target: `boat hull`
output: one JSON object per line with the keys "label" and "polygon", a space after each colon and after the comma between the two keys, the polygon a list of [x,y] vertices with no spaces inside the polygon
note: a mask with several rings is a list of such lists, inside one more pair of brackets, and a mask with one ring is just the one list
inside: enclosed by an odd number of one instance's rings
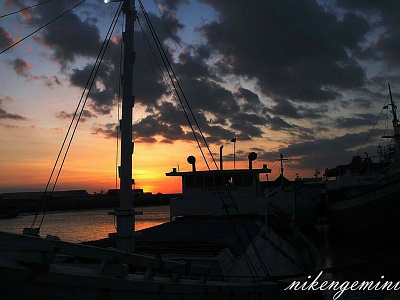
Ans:
{"label": "boat hull", "polygon": [[258,284],[250,283],[232,283],[208,282],[204,285],[198,281],[183,280],[179,282],[173,282],[168,278],[145,280],[139,277],[119,278],[108,276],[99,276],[93,269],[93,272],[83,271],[78,268],[63,268],[51,267],[47,270],[33,270],[28,268],[2,265],[0,267],[0,289],[5,299],[105,299],[109,300],[116,299],[208,299],[282,299],[283,291],[287,284],[272,284],[267,282]]}
{"label": "boat hull", "polygon": [[294,218],[295,224],[303,229],[308,229],[313,227],[316,223],[319,215],[322,196],[322,193],[317,189],[302,187],[297,189],[291,188],[283,188],[279,186],[266,194],[270,208],[281,210],[283,212],[290,218]]}
{"label": "boat hull", "polygon": [[376,186],[371,190],[336,203],[328,205],[328,219],[330,226],[333,230],[357,236],[363,236],[367,235],[388,240],[398,239],[398,231],[400,227],[398,220],[400,213],[400,201],[399,197],[400,187],[400,180],[395,181],[381,186]]}

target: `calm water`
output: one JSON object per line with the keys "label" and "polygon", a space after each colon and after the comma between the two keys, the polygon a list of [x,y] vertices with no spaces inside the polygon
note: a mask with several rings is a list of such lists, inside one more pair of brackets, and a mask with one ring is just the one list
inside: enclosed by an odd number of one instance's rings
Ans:
{"label": "calm water", "polygon": [[[363,238],[347,237],[329,234],[328,225],[317,226],[318,232],[308,236],[313,243],[318,248],[324,262],[324,268],[333,268],[325,273],[320,279],[329,281],[333,280],[341,282],[370,281],[378,282],[391,281],[395,282],[400,281],[400,241],[384,242],[369,238]],[[352,299],[383,299],[387,300],[396,299],[400,299],[400,293],[388,291],[346,291],[339,299],[345,300]],[[323,291],[323,299],[331,299],[335,293],[334,291]],[[380,278],[384,275],[384,279]],[[312,279],[316,278],[313,275]]]}
{"label": "calm water", "polygon": [[[364,239],[355,240],[351,238],[333,237],[327,233],[328,226],[319,226],[317,232],[307,235],[316,246],[320,252],[326,268],[334,267],[333,271],[325,272],[321,280],[351,281],[349,282],[368,280],[377,282],[381,276],[385,276],[385,280],[390,280],[395,282],[400,280],[400,257],[399,253],[400,243],[382,243],[374,240]],[[41,230],[41,237],[50,234],[59,236],[63,241],[76,242],[99,239],[107,237],[108,233],[115,232],[114,217],[107,214],[111,209],[53,212],[47,214]],[[136,210],[143,211],[143,215],[136,217],[136,229],[138,230],[158,225],[169,221],[169,206],[157,206],[155,207],[141,207]],[[21,233],[24,227],[30,227],[34,217],[33,214],[25,214],[13,219],[0,219],[0,230],[15,233]],[[373,291],[363,292],[347,291],[338,299],[388,299],[388,291],[380,292]],[[327,291],[315,299],[332,299],[334,292]],[[392,299],[400,299],[400,295],[396,294]]]}
{"label": "calm water", "polygon": [[[64,211],[60,212],[48,212],[45,217],[40,234],[44,237],[48,234],[55,235],[61,238],[61,240],[71,242],[80,242],[99,239],[108,237],[108,234],[116,231],[114,223],[114,217],[107,214],[113,209],[100,209],[98,210]],[[153,207],[140,207],[136,211],[143,211],[143,215],[136,216],[136,230],[142,229],[158,225],[163,223],[169,221],[169,206],[157,206]],[[22,229],[26,227],[30,227],[34,218],[34,214],[25,214],[12,219],[0,219],[0,227],[2,231],[17,233],[22,233]],[[40,222],[40,215],[38,221]]]}

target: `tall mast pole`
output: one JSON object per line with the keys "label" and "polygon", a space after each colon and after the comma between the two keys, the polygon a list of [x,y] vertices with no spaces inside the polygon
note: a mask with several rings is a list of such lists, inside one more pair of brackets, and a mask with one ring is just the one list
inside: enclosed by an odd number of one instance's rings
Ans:
{"label": "tall mast pole", "polygon": [[393,136],[396,146],[396,152],[397,158],[400,154],[400,138],[399,125],[397,117],[397,108],[394,103],[392,96],[390,84],[388,83],[389,92],[392,109],[392,114],[393,118],[392,121],[394,134]]}
{"label": "tall mast pole", "polygon": [[135,211],[133,207],[132,178],[132,158],[134,146],[132,139],[132,112],[134,104],[133,85],[133,66],[135,58],[134,45],[134,25],[137,15],[135,8],[135,0],[124,0],[122,10],[125,15],[125,31],[123,32],[124,54],[122,84],[123,89],[122,106],[122,119],[120,120],[121,140],[121,158],[120,175],[120,205],[116,209],[115,214],[117,218],[117,249],[126,252],[133,252],[135,247],[134,242],[135,220]]}
{"label": "tall mast pole", "polygon": [[399,122],[397,118],[397,108],[395,104],[394,103],[392,95],[392,90],[390,89],[390,85],[388,82],[390,101],[390,103],[392,107],[392,113],[393,117],[392,121],[393,127],[393,134],[396,145],[397,156],[398,154],[399,156],[400,146],[400,141],[399,136],[400,138],[399,127]]}

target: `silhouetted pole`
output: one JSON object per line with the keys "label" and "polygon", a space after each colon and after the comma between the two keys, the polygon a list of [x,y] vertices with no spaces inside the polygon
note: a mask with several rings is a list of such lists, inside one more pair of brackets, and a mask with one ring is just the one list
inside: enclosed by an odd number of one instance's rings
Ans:
{"label": "silhouetted pole", "polygon": [[[135,211],[133,207],[133,198],[132,187],[133,183],[132,174],[132,158],[134,146],[132,139],[132,112],[134,104],[133,87],[133,66],[135,58],[134,47],[134,23],[137,17],[137,12],[135,8],[135,0],[124,0],[122,10],[125,15],[125,31],[123,32],[124,54],[122,85],[123,89],[122,98],[122,117],[120,121],[121,139],[121,165],[119,169],[120,183],[120,201],[119,206],[115,211],[117,222],[117,231],[116,235],[117,243],[117,249],[128,253],[134,251]],[[115,0],[107,0],[104,2],[122,2]]]}
{"label": "silhouetted pole", "polygon": [[233,150],[234,164],[234,171],[235,169],[235,154],[236,150],[235,152],[236,141],[236,137],[232,139],[231,142],[233,142],[234,147]]}

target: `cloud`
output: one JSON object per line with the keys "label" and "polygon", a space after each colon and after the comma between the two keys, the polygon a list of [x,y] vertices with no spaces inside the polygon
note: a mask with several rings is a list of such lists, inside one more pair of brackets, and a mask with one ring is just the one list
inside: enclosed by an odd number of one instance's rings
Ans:
{"label": "cloud", "polygon": [[[141,74],[135,77],[135,92],[136,102],[145,105],[152,105],[165,94],[168,93],[166,85],[161,76],[157,67],[161,60],[157,53],[153,56],[154,50],[152,53],[148,48],[147,41],[142,38],[143,34],[139,30],[137,25],[135,34],[141,38],[135,39],[135,47],[136,57],[134,66],[135,74]],[[120,46],[121,39],[113,39],[109,44],[108,49],[102,64],[96,77],[96,81],[90,95],[91,101],[91,106],[98,114],[109,114],[116,102],[119,91],[119,85],[120,71],[119,67],[120,61]],[[149,13],[150,18],[152,19],[153,25],[156,29],[165,28],[164,22],[166,23],[174,39],[179,42],[179,38],[176,33],[183,27],[175,17],[168,11],[163,14],[164,21],[153,14]],[[72,85],[83,88],[86,84],[93,66],[89,64],[80,69],[73,69],[70,77],[70,81]],[[158,37],[163,42],[171,37],[164,29]],[[147,26],[142,24],[147,38],[150,39],[151,35]],[[166,51],[170,61],[173,61],[171,52]],[[139,14],[140,19],[144,20],[142,16]],[[73,39],[67,36],[66,40]],[[96,47],[97,52],[101,47]],[[153,44],[153,49],[156,49]],[[96,55],[90,54],[94,57]]]}
{"label": "cloud", "polygon": [[377,120],[377,116],[373,114],[355,114],[351,117],[339,117],[334,120],[334,122],[333,126],[336,128],[347,129],[351,129],[356,127],[360,127],[367,126],[372,127],[375,123]]}
{"label": "cloud", "polygon": [[22,76],[26,76],[28,71],[31,67],[31,64],[27,62],[22,59],[18,58],[17,58],[11,61],[10,60],[10,64],[13,68],[17,75]]}
{"label": "cloud", "polygon": [[[384,32],[380,34],[373,44],[362,53],[368,54],[366,58],[372,58],[384,60],[390,65],[394,64],[398,65],[400,62],[400,21],[398,17],[400,11],[400,7],[397,1],[393,0],[385,1],[366,1],[358,0],[350,1],[338,0],[337,5],[348,10],[360,11],[368,15],[372,19],[376,20],[374,26],[384,27]],[[375,53],[380,54],[378,57]],[[379,14],[379,18],[375,17]]]}
{"label": "cloud", "polygon": [[163,0],[158,6],[163,5],[161,6],[171,10],[176,10],[178,6],[182,4],[186,4],[189,3],[188,0]]}
{"label": "cloud", "polygon": [[255,112],[259,111],[262,106],[262,104],[258,95],[251,91],[247,89],[240,87],[236,89],[238,90],[234,93],[234,96],[242,102],[241,105],[242,110],[246,112],[252,111]]}
{"label": "cloud", "polygon": [[368,22],[354,14],[345,14],[343,20],[339,20],[333,15],[325,12],[323,8],[314,1],[252,1],[246,4],[246,10],[243,9],[243,2],[238,0],[226,1],[202,0],[219,12],[220,16],[219,20],[202,26],[200,30],[207,39],[210,47],[222,56],[219,62],[219,73],[226,75],[235,75],[256,80],[261,91],[267,95],[296,101],[313,102],[322,102],[336,99],[339,94],[335,89],[348,89],[362,86],[365,81],[365,73],[360,65],[348,53],[347,49],[359,49],[359,43],[363,41],[365,35],[369,29]]}
{"label": "cloud", "polygon": [[371,133],[367,131],[359,133],[346,134],[338,137],[317,139],[298,143],[294,143],[286,147],[282,146],[279,150],[267,152],[258,152],[260,159],[272,161],[279,157],[279,153],[283,153],[285,157],[290,158],[296,162],[296,168],[301,169],[314,169],[317,161],[317,167],[321,169],[330,168],[343,163],[350,162],[352,156],[359,154],[360,155],[364,152],[368,152],[372,156],[376,155],[377,147],[376,147],[382,139],[380,139],[383,132],[379,130],[374,130],[370,136],[369,141],[365,145],[360,153],[357,152],[366,141],[366,137]]}
{"label": "cloud", "polygon": [[13,100],[9,97],[3,97],[5,98],[0,98],[0,119],[20,120],[27,120],[27,118],[22,116],[18,114],[9,113],[5,110],[2,108],[3,102],[10,101],[12,101]]}
{"label": "cloud", "polygon": [[[63,120],[67,119],[68,120],[72,119],[74,113],[68,113],[64,111],[61,111],[57,113],[56,112],[55,117],[58,119]],[[83,110],[80,120],[82,122],[84,122],[91,118],[97,118],[97,115],[94,114],[88,110]],[[78,111],[77,116],[79,116],[79,112]]]}
{"label": "cloud", "polygon": [[92,127],[92,134],[102,134],[105,138],[109,139],[112,138],[116,138],[117,134],[117,130],[118,126],[116,123],[109,123],[102,125],[98,125],[98,124]]}
{"label": "cloud", "polygon": [[324,105],[320,105],[316,108],[311,108],[300,105],[296,105],[290,101],[283,99],[276,99],[277,104],[271,107],[272,108],[265,107],[263,110],[264,113],[272,113],[277,116],[286,117],[294,119],[308,119],[312,120],[321,119],[327,117],[326,113],[329,109]]}
{"label": "cloud", "polygon": [[0,50],[2,50],[8,47],[14,42],[12,37],[11,34],[2,27],[0,27]]}
{"label": "cloud", "polygon": [[44,85],[52,89],[54,85],[61,85],[61,83],[59,79],[56,75],[53,75],[49,77],[44,75],[36,76],[38,75],[33,75],[28,71],[32,68],[32,64],[20,58],[16,58],[16,59],[8,61],[8,63],[13,69],[18,76],[26,77],[25,78],[27,82],[35,81],[39,81],[38,80],[42,81]]}
{"label": "cloud", "polygon": [[[99,30],[93,22],[93,19],[82,20],[75,11],[70,11],[51,25],[44,28],[38,36],[35,36],[35,40],[53,51],[53,58],[59,62],[62,66],[66,66],[68,62],[73,62],[78,57],[91,57],[96,56],[101,46]],[[33,26],[41,25],[50,19],[52,19],[61,14],[79,2],[79,1],[58,0],[58,1],[48,3],[35,8],[33,17],[25,21],[26,24]]]}

